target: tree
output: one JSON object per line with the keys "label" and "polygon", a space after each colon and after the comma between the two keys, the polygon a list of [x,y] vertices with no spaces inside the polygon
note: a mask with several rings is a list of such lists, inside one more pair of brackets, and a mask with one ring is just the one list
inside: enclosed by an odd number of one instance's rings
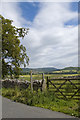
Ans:
{"label": "tree", "polygon": [[13,21],[8,19],[6,19],[2,16],[0,14],[0,19],[2,22],[2,27],[1,31],[2,35],[2,77],[5,77],[5,75],[10,74],[12,76],[13,73],[15,77],[18,77],[20,73],[21,69],[20,66],[23,64],[25,68],[27,66],[25,65],[29,63],[29,58],[26,53],[26,48],[22,45],[20,43],[20,39],[23,39],[25,35],[27,35],[29,29],[27,28],[17,28],[14,26],[12,24]]}

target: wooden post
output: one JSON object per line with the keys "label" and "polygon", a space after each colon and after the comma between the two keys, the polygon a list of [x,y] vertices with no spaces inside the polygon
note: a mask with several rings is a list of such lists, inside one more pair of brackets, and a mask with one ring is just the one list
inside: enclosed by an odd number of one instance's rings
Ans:
{"label": "wooden post", "polygon": [[44,73],[42,73],[42,91],[46,91],[46,80],[44,78]]}
{"label": "wooden post", "polygon": [[44,79],[44,73],[42,73],[42,80],[41,87],[41,91],[43,91],[43,87]]}
{"label": "wooden post", "polygon": [[48,76],[47,77],[47,91],[49,89],[49,85]]}
{"label": "wooden post", "polygon": [[33,94],[33,86],[32,75],[32,71],[31,69],[30,75],[31,87],[31,91]]}
{"label": "wooden post", "polygon": [[42,73],[42,79],[44,82],[44,73]]}

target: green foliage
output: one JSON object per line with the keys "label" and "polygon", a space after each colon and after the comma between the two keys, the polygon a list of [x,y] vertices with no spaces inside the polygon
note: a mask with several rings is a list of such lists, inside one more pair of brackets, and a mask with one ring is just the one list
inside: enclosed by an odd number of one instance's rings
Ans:
{"label": "green foliage", "polygon": [[66,95],[72,92],[74,93],[76,91],[74,90],[75,86],[73,85],[69,84],[65,86],[65,93],[66,91],[65,95]]}
{"label": "green foliage", "polygon": [[23,39],[26,34],[27,36],[28,30],[29,29],[21,28],[17,28],[14,26],[12,24],[13,21],[8,19],[6,19],[0,15],[0,20],[2,20],[2,27],[1,31],[2,37],[2,74],[4,78],[9,72],[12,77],[12,74],[15,74],[15,77],[18,77],[20,73],[20,69],[19,69],[21,64],[24,64],[22,65],[26,66],[26,62],[28,64],[29,59],[26,53],[26,48],[22,45],[20,44],[20,40],[22,37]]}
{"label": "green foliage", "polygon": [[39,91],[37,92],[33,91],[33,94],[30,90],[30,88],[26,89],[27,90],[23,89],[19,89],[18,87],[15,87],[15,89],[11,88],[6,88],[8,89],[4,88],[2,90],[2,94],[3,96],[8,98],[11,99],[16,102],[20,102],[31,106],[35,106],[44,108],[49,109],[55,111],[61,112],[75,116],[79,117],[78,110],[79,110],[78,105],[79,101],[75,100],[65,100],[56,98],[53,92],[46,91],[44,92]]}

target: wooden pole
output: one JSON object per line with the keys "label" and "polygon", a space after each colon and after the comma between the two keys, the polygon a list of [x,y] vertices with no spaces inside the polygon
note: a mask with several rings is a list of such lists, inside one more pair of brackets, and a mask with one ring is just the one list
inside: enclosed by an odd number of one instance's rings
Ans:
{"label": "wooden pole", "polygon": [[44,73],[42,73],[42,79],[44,82]]}
{"label": "wooden pole", "polygon": [[32,75],[32,71],[31,69],[30,75],[31,87],[31,91],[33,94],[33,86]]}
{"label": "wooden pole", "polygon": [[47,91],[49,89],[49,85],[48,76],[47,77]]}
{"label": "wooden pole", "polygon": [[43,87],[44,79],[44,73],[42,73],[42,80],[41,87],[41,91],[43,91]]}
{"label": "wooden pole", "polygon": [[42,91],[46,91],[46,80],[44,78],[44,73],[42,73]]}

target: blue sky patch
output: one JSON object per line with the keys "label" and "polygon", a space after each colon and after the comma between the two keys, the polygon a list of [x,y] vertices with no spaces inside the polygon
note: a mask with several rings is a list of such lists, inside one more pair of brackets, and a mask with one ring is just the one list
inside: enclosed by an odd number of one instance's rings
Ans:
{"label": "blue sky patch", "polygon": [[67,26],[72,25],[77,26],[78,24],[78,19],[73,19],[69,21],[68,21],[63,25]]}
{"label": "blue sky patch", "polygon": [[[70,4],[70,8],[74,13],[75,11],[78,12],[78,2],[71,2]],[[70,25],[72,25],[77,26],[78,24],[78,18],[74,19],[73,19],[69,21],[68,21],[64,24],[65,26]]]}
{"label": "blue sky patch", "polygon": [[71,10],[74,11],[78,11],[78,2],[71,2],[70,4],[71,6]]}
{"label": "blue sky patch", "polygon": [[[38,2],[20,2],[19,5],[22,11],[22,17],[28,21],[33,22],[33,21],[35,17],[38,13],[40,9],[40,3]],[[74,13],[74,11],[78,12],[78,2],[71,2],[70,4],[70,8]],[[73,19],[69,21],[68,21],[63,25],[65,26],[70,25],[74,25],[74,26],[78,25],[78,19],[76,18],[77,19]],[[67,4],[67,3],[66,2],[66,4]]]}
{"label": "blue sky patch", "polygon": [[34,19],[34,18],[38,12],[39,10],[39,2],[23,2],[19,3],[19,5],[22,10],[22,16],[27,20],[32,22]]}

